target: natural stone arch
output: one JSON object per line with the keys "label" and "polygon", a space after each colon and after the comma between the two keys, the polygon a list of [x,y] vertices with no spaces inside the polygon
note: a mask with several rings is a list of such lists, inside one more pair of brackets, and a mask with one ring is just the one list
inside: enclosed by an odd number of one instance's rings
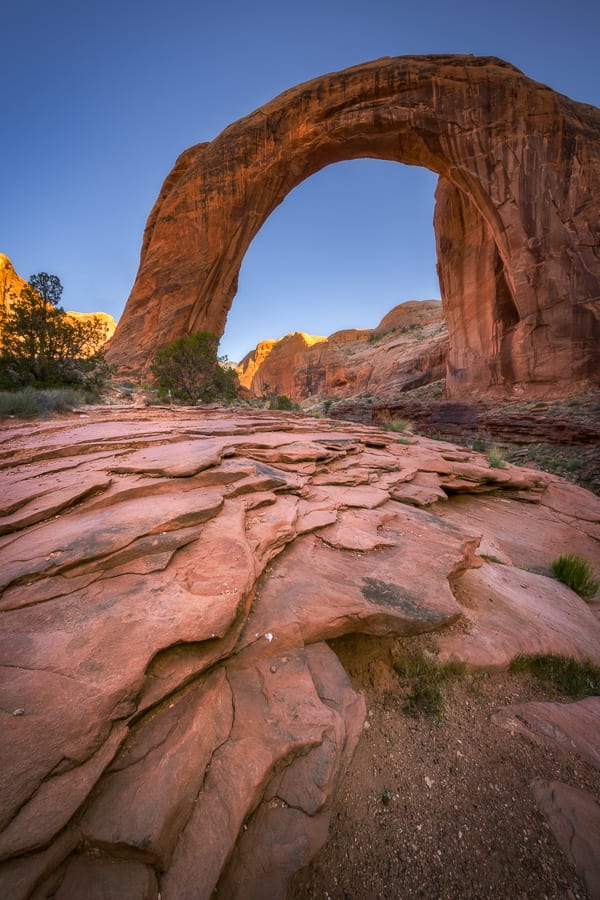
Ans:
{"label": "natural stone arch", "polygon": [[440,175],[435,221],[441,288],[450,337],[447,391],[450,396],[515,389],[569,391],[599,378],[597,340],[600,335],[600,208],[600,110],[569,99],[532,80],[502,60],[462,56],[388,57],[324,76],[291,89],[226,129],[211,142],[197,145],[183,152],[164,184],[147,223],[137,279],[108,352],[109,360],[138,373],[146,371],[154,351],[179,336],[202,328],[222,335],[245,251],[268,216],[294,187],[328,164],[361,157],[378,158],[427,167]]}

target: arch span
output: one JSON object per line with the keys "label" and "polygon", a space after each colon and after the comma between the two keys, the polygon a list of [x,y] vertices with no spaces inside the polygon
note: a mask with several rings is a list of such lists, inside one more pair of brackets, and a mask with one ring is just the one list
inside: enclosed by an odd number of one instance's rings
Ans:
{"label": "arch span", "polygon": [[600,109],[577,103],[532,80],[501,59],[460,56],[389,57],[321,77],[291,89],[223,131],[214,141],[193,146],[180,156],[164,184],[146,225],[137,279],[107,353],[109,360],[138,373],[145,371],[156,349],[183,334],[202,329],[221,334],[237,289],[238,274],[246,249],[268,216],[296,185],[329,164],[365,156],[427,167],[439,174],[435,221],[441,291],[450,335],[447,392],[450,397],[493,392],[560,390],[566,392],[598,378],[598,338],[600,334]]}

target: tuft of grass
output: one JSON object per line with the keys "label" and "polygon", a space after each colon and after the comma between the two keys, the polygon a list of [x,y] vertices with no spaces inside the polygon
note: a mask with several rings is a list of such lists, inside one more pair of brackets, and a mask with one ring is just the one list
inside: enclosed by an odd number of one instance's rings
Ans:
{"label": "tuft of grass", "polygon": [[520,655],[513,659],[508,670],[514,673],[527,673],[531,674],[540,681],[550,684],[562,694],[575,699],[579,699],[600,694],[600,666],[596,665],[589,660],[582,662],[565,656],[552,654]]}
{"label": "tuft of grass", "polygon": [[551,563],[551,570],[554,576],[573,590],[586,601],[592,599],[598,589],[598,582],[594,575],[593,569],[589,562],[577,555],[566,554],[560,556]]}
{"label": "tuft of grass", "polygon": [[69,388],[38,389],[27,387],[16,391],[0,391],[0,419],[11,417],[27,419],[48,417],[54,413],[61,413],[71,411],[73,407],[81,404],[86,399],[78,392]]}
{"label": "tuft of grass", "polygon": [[488,452],[488,461],[491,467],[496,468],[504,468],[506,465],[506,460],[505,453],[499,448],[495,447],[491,447]]}
{"label": "tuft of grass", "polygon": [[480,558],[488,562],[499,564],[503,564],[503,561],[494,555],[489,554],[481,553]]}
{"label": "tuft of grass", "polygon": [[467,667],[462,663],[451,661],[440,663],[421,652],[415,652],[402,657],[394,661],[393,665],[396,672],[409,690],[404,707],[405,712],[409,715],[416,717],[423,715],[438,721],[442,718],[444,707],[444,696],[442,688],[445,682],[464,675]]}
{"label": "tuft of grass", "polygon": [[389,431],[400,433],[404,432],[410,429],[412,423],[408,420],[402,419],[393,419],[392,421],[384,426],[384,430]]}

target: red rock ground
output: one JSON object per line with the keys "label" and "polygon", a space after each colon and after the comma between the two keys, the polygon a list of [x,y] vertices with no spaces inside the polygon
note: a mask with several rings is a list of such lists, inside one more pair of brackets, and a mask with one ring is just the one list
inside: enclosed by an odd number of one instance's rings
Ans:
{"label": "red rock ground", "polygon": [[[1,436],[0,554],[0,711],[3,739],[0,749],[0,895],[15,898],[175,898],[284,896],[288,879],[324,845],[333,813],[333,841],[293,889],[345,896],[336,881],[350,873],[355,896],[402,896],[410,852],[417,855],[415,891],[435,883],[439,842],[455,847],[447,827],[436,833],[435,814],[452,821],[432,792],[437,782],[448,796],[487,794],[485,832],[471,807],[465,822],[481,839],[468,845],[475,856],[490,856],[490,839],[497,837],[526,896],[545,865],[524,868],[523,841],[507,842],[500,821],[522,822],[530,841],[538,840],[528,792],[531,773],[549,783],[537,787],[536,799],[559,842],[568,834],[569,863],[549,854],[548,897],[567,883],[575,896],[593,896],[597,871],[584,842],[597,817],[597,783],[589,768],[597,731],[586,707],[560,726],[588,738],[586,764],[545,765],[528,739],[487,720],[486,697],[503,705],[532,695],[475,679],[473,699],[457,689],[446,727],[434,732],[403,718],[386,640],[408,647],[425,640],[432,657],[464,659],[472,672],[503,671],[515,654],[548,651],[600,661],[600,624],[593,608],[549,575],[556,552],[578,552],[599,568],[600,501],[589,492],[542,472],[490,464],[485,455],[438,441],[344,423],[256,411],[94,408],[55,421],[7,424]],[[452,746],[453,734],[482,752],[471,757],[485,780],[466,783],[460,756],[429,771],[430,748]],[[457,852],[458,896],[480,896],[490,868],[471,862],[472,875]],[[344,644],[355,631],[372,635],[379,661],[362,644]],[[490,760],[494,748],[513,766],[489,772],[478,760]],[[399,830],[422,824],[423,839],[406,843]],[[413,788],[404,813],[402,776],[413,771]],[[425,758],[427,772],[406,765],[405,753]],[[372,824],[388,837],[385,866]],[[324,882],[312,881],[325,858]],[[506,808],[508,793],[524,805]],[[491,795],[503,801],[492,815]],[[389,789],[389,804],[376,799]]]}

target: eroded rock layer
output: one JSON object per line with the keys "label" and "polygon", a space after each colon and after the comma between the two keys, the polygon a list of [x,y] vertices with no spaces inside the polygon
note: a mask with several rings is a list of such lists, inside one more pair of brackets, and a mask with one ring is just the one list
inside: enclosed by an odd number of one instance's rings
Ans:
{"label": "eroded rock layer", "polygon": [[517,390],[564,393],[598,379],[600,270],[598,240],[600,229],[600,110],[557,94],[499,59],[465,56],[424,56],[381,59],[321,77],[289,90],[231,126],[212,141],[191,147],[180,156],[164,184],[146,225],[138,276],[108,353],[112,362],[136,373],[145,372],[156,349],[183,334],[205,329],[222,335],[245,252],[266,219],[296,185],[331,163],[362,157],[372,157],[427,167],[441,176],[435,221],[441,285],[451,347],[447,383],[448,396],[471,396],[473,391],[507,393]]}
{"label": "eroded rock layer", "polygon": [[311,858],[327,837],[329,802],[359,739],[366,709],[326,640],[351,632],[392,636],[437,632],[439,652],[484,668],[504,667],[516,653],[550,650],[600,661],[600,625],[591,607],[549,576],[550,561],[560,552],[578,552],[599,566],[600,500],[547,474],[511,467],[495,468],[480,454],[426,438],[402,437],[372,428],[274,413],[97,408],[67,420],[5,427],[1,446],[0,627],[0,895],[16,900],[29,897],[154,899],[282,897],[288,877]]}

